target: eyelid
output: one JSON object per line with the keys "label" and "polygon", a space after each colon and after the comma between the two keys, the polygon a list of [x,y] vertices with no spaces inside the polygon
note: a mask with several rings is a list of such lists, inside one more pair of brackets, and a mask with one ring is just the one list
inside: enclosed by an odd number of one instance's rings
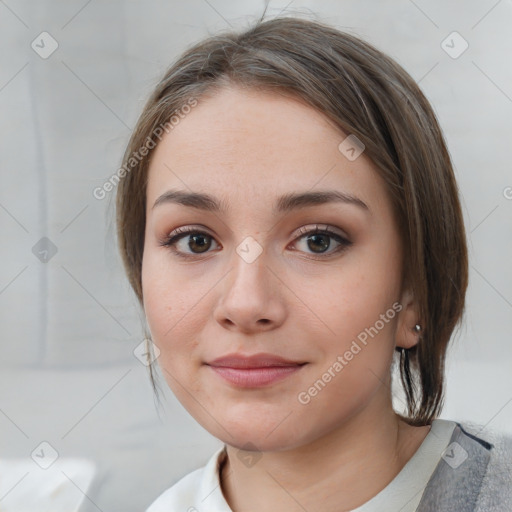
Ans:
{"label": "eyelid", "polygon": [[312,234],[317,231],[321,233],[326,233],[338,236],[345,239],[348,243],[349,239],[347,234],[343,231],[339,232],[334,230],[332,226],[328,224],[324,224],[314,223],[314,228],[310,227],[313,225],[307,225],[300,228],[293,233],[293,242],[299,237],[306,234]]}
{"label": "eyelid", "polygon": [[199,225],[189,225],[185,226],[179,227],[170,232],[165,238],[171,238],[177,235],[182,234],[190,234],[198,232],[204,233],[213,238],[216,236],[212,234],[211,235],[209,230],[205,226]]}

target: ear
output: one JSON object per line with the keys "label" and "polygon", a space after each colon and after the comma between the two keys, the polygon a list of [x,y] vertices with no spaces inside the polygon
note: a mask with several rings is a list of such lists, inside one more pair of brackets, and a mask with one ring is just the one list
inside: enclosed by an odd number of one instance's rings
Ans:
{"label": "ear", "polygon": [[396,334],[396,347],[411,348],[419,342],[421,332],[416,332],[415,327],[417,324],[423,327],[418,311],[418,306],[411,291],[408,287],[402,294],[400,302],[402,309],[399,314],[398,318]]}

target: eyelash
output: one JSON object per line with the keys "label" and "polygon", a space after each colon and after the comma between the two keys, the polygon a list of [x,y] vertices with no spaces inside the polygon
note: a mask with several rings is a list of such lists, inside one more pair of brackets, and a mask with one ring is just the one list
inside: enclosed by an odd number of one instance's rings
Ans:
{"label": "eyelash", "polygon": [[[176,250],[175,246],[177,242],[188,235],[202,235],[213,239],[213,237],[207,233],[191,227],[179,228],[168,235],[165,239],[160,241],[158,245],[167,247],[175,254],[180,257],[186,259],[195,259],[200,258],[202,254],[208,254],[209,250],[205,253],[194,253],[188,254],[182,253]],[[340,244],[337,248],[323,256],[322,253],[317,253],[311,259],[325,259],[333,255],[343,251],[353,244],[350,241],[336,233],[330,231],[328,225],[322,230],[318,225],[313,229],[303,228],[299,231],[298,235],[294,241],[313,235],[319,234],[326,235],[333,239]]]}

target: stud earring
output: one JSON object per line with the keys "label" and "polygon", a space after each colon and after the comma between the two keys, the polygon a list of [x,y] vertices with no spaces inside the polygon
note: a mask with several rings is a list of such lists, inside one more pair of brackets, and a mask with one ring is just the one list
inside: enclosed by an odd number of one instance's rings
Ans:
{"label": "stud earring", "polygon": [[419,333],[421,330],[421,326],[418,324],[416,324],[414,328],[415,332]]}

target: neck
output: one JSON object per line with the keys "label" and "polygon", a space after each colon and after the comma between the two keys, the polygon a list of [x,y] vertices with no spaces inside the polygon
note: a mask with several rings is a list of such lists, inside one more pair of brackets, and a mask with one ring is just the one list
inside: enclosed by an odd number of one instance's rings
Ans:
{"label": "neck", "polygon": [[349,511],[365,503],[388,485],[412,456],[426,436],[430,427],[411,427],[400,419],[390,406],[386,415],[378,415],[378,422],[365,411],[361,412],[320,438],[295,448],[277,452],[264,452],[255,465],[250,467],[244,465],[241,457],[237,457],[238,448],[227,446],[227,459],[221,471],[222,490],[231,509],[235,512],[250,510],[286,510],[290,512],[320,509],[324,512]]}

